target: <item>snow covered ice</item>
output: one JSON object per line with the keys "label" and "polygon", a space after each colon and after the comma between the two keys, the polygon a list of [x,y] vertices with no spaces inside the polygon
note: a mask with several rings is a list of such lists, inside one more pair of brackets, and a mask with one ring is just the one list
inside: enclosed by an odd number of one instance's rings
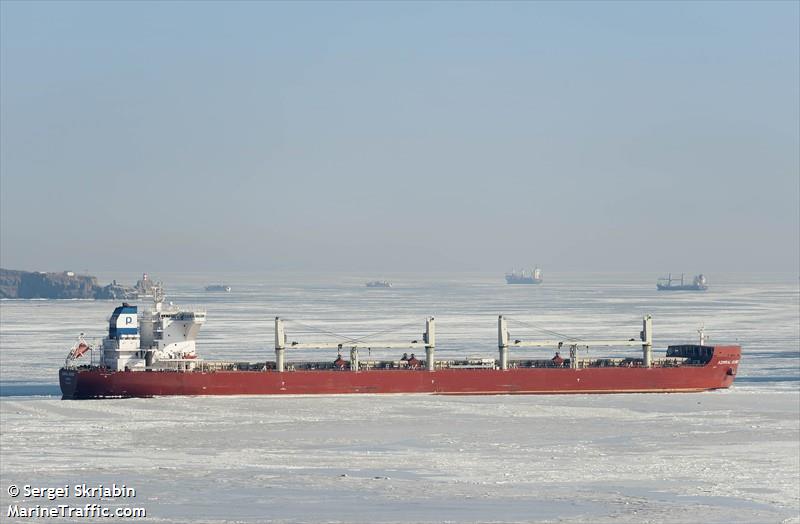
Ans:
{"label": "snow covered ice", "polygon": [[[745,353],[735,385],[731,390],[694,394],[450,397],[416,395],[289,397],[189,397],[61,402],[57,392],[57,370],[77,332],[100,338],[113,303],[98,301],[2,301],[0,354],[0,468],[3,521],[12,502],[7,485],[124,484],[137,489],[136,499],[102,501],[109,504],[146,507],[146,522],[737,522],[800,522],[800,334],[797,279],[768,276],[712,278],[709,292],[665,296],[657,293],[651,276],[550,275],[542,287],[508,287],[484,276],[388,275],[396,287],[379,291],[365,289],[361,276],[321,275],[311,281],[295,276],[162,275],[176,304],[204,303],[210,317],[199,338],[198,352],[207,359],[271,360],[271,318],[277,315],[354,337],[435,315],[439,324],[438,357],[496,354],[493,320],[501,313],[574,335],[623,334],[637,330],[641,313],[654,314],[657,352],[668,343],[694,340],[701,321],[713,342],[739,342]],[[225,296],[204,294],[202,284],[224,279],[234,290]],[[321,338],[298,322],[291,336]],[[316,352],[313,358],[332,359],[336,355]],[[422,323],[405,330],[417,337]]]}

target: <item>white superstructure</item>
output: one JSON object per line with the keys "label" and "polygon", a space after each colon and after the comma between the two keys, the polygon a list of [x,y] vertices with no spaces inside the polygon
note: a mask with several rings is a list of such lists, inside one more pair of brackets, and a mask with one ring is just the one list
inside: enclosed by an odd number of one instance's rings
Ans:
{"label": "white superstructure", "polygon": [[200,328],[206,319],[206,311],[201,308],[182,308],[169,303],[165,305],[163,292],[160,287],[154,287],[153,299],[154,303],[153,308],[144,310],[139,314],[137,306],[132,306],[126,303],[116,308],[109,321],[109,335],[103,339],[100,360],[101,365],[113,370],[142,371],[148,369],[165,369],[192,370],[197,362],[196,345],[196,338]]}

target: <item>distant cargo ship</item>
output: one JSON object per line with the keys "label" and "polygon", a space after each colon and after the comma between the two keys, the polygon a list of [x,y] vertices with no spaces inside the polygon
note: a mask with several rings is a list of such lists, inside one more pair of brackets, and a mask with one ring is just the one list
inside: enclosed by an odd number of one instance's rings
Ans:
{"label": "distant cargo ship", "polygon": [[[700,344],[669,345],[663,358],[653,358],[652,317],[645,315],[639,337],[605,340],[579,340],[556,334],[560,339],[545,341],[525,341],[509,336],[505,316],[498,316],[498,358],[435,359],[435,325],[433,317],[427,317],[423,339],[383,345],[354,340],[350,343],[301,343],[287,339],[282,319],[275,317],[275,360],[265,362],[205,361],[196,354],[195,338],[206,319],[205,310],[180,308],[163,302],[163,296],[156,292],[154,309],[139,312],[137,307],[124,303],[116,308],[110,318],[108,333],[101,343],[93,347],[80,337],[58,373],[63,399],[74,399],[179,395],[245,395],[392,393],[420,393],[452,395],[667,392],[691,392],[730,387],[735,379],[741,352],[739,345],[707,345],[701,333]],[[641,347],[641,358],[589,358],[585,351],[600,346]],[[337,352],[337,358],[326,361],[285,361],[286,349],[329,349]],[[371,358],[372,350],[379,348],[424,349],[425,359],[405,355],[397,360],[380,360]],[[511,350],[524,347],[553,348],[555,357],[509,359]],[[366,348],[370,356],[364,360],[358,353]],[[349,361],[341,356],[344,349],[349,349]]]}
{"label": "distant cargo ship", "polygon": [[366,283],[366,287],[373,288],[391,288],[392,284],[389,282],[385,280],[381,281],[375,280],[377,281],[371,281]]}
{"label": "distant cargo ship", "polygon": [[518,272],[514,270],[510,273],[506,273],[505,277],[507,284],[541,284],[543,281],[540,268],[537,267],[529,271],[523,270]]}
{"label": "distant cargo ship", "polygon": [[683,273],[680,278],[673,278],[670,273],[668,276],[658,279],[657,288],[660,291],[704,291],[708,289],[707,282],[705,276],[701,274],[694,276],[691,284],[685,283]]}
{"label": "distant cargo ship", "polygon": [[223,284],[213,284],[205,287],[206,292],[231,292],[232,289],[231,286]]}

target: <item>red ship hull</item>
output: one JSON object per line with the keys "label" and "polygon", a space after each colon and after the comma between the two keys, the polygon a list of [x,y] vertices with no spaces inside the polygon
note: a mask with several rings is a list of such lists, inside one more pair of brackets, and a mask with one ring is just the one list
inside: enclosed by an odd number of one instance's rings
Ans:
{"label": "red ship hull", "polygon": [[187,395],[271,395],[348,394],[365,393],[380,394],[415,393],[456,395],[605,393],[692,392],[731,387],[737,371],[741,350],[739,346],[715,346],[712,358],[703,366],[686,365],[667,367],[592,367],[579,369],[561,368],[515,368],[506,370],[486,369],[444,369],[433,371],[400,369],[359,371],[339,370],[287,371],[248,371],[184,372],[154,371],[150,372],[112,371],[96,368],[76,369],[64,368],[60,369],[60,383],[63,397],[69,399]]}

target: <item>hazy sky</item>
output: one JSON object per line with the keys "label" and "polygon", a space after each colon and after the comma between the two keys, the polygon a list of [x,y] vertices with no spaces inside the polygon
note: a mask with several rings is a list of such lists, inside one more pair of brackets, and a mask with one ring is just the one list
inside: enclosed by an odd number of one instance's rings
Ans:
{"label": "hazy sky", "polygon": [[451,269],[501,272],[513,266],[539,264],[546,270],[687,271],[798,271],[800,224],[800,10],[798,2],[442,3],[303,3],[1,2],[0,51],[0,265],[17,269],[119,271],[269,270],[273,269],[386,271]]}

